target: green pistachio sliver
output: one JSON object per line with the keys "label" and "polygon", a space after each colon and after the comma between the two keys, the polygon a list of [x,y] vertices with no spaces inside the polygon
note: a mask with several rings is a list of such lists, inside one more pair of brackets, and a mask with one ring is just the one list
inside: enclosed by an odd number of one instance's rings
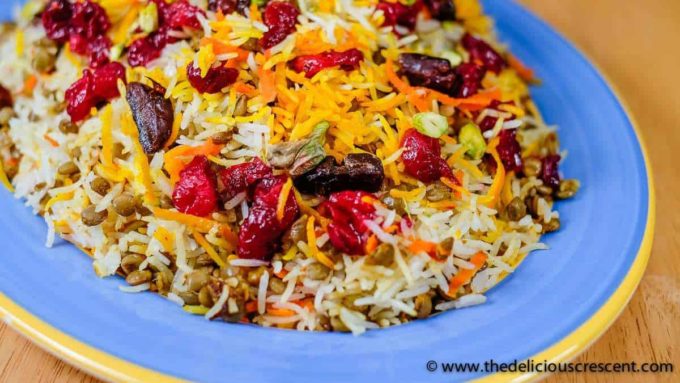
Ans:
{"label": "green pistachio sliver", "polygon": [[446,117],[437,113],[431,112],[425,112],[414,115],[413,122],[414,127],[421,133],[430,137],[437,138],[441,137],[445,133],[449,126]]}
{"label": "green pistachio sliver", "polygon": [[152,33],[158,29],[158,9],[156,3],[150,2],[146,7],[141,10],[138,21],[141,29],[146,33]]}
{"label": "green pistachio sliver", "polygon": [[462,127],[459,133],[459,141],[466,149],[466,154],[473,159],[478,159],[482,157],[486,150],[486,142],[481,132],[481,129],[475,124],[470,122]]}

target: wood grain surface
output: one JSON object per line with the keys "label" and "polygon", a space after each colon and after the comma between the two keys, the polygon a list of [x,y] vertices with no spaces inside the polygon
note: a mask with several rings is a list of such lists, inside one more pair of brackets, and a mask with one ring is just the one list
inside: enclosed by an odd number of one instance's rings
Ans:
{"label": "wood grain surface", "polygon": [[[680,166],[675,156],[680,154],[680,14],[680,0],[519,0],[566,36],[584,51],[607,73],[637,121],[648,147],[656,181],[657,211],[656,233],[652,256],[646,273],[637,292],[621,316],[607,332],[576,360],[591,362],[671,362],[675,364],[675,374],[622,374],[562,374],[549,377],[547,381],[588,382],[638,381],[680,382],[680,234]],[[98,380],[59,360],[37,347],[4,325],[0,323],[0,382],[94,382]]]}

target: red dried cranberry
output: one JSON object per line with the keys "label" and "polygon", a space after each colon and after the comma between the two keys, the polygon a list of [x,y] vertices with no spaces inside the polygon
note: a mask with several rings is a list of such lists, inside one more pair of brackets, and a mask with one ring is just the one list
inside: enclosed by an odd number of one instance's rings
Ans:
{"label": "red dried cranberry", "polygon": [[425,183],[432,182],[444,177],[455,179],[451,169],[448,165],[445,160],[441,158],[441,148],[438,140],[420,133],[414,129],[409,129],[404,135],[401,146],[404,150],[401,156],[404,163],[406,173]]}
{"label": "red dried cranberry", "polygon": [[89,40],[93,39],[106,33],[110,29],[111,25],[105,10],[100,5],[89,0],[81,2],[77,2],[73,4],[73,9],[72,18],[70,21],[70,33],[79,35]]}
{"label": "red dried cranberry", "polygon": [[0,109],[7,107],[12,107],[13,105],[13,99],[11,93],[7,89],[0,85]]}
{"label": "red dried cranberry", "polygon": [[180,173],[180,178],[174,188],[172,196],[173,204],[180,212],[198,216],[206,216],[217,210],[217,198],[215,176],[212,172],[209,161],[203,154],[195,157]]}
{"label": "red dried cranberry", "polygon": [[132,67],[141,66],[145,66],[150,62],[160,57],[162,51],[166,45],[174,42],[177,40],[169,36],[167,28],[162,27],[157,31],[152,33],[145,37],[135,40],[130,46],[128,52],[128,62]]}
{"label": "red dried cranberry", "polygon": [[[492,129],[495,125],[499,118],[490,116],[485,116],[479,124],[480,128],[483,132]],[[493,100],[488,107],[488,108],[492,109],[496,109],[498,106],[502,104],[499,100]],[[515,119],[517,117],[511,113],[511,116],[505,119],[505,121],[510,121]],[[514,102],[508,102],[510,103],[502,103],[504,104],[514,105]],[[508,113],[507,111],[503,113]]]}
{"label": "red dried cranberry", "polygon": [[376,198],[372,195],[363,191],[342,191],[331,194],[328,200],[322,204],[321,209],[322,213],[330,217],[332,222],[328,226],[328,230],[329,238],[333,246],[344,253],[352,255],[361,255],[365,254],[365,243],[369,236],[369,230],[363,221],[375,219],[375,208],[370,201]]}
{"label": "red dried cranberry", "polygon": [[506,171],[513,171],[518,172],[522,170],[522,165],[521,148],[516,138],[516,129],[503,129],[499,134],[499,143],[497,147],[497,151]]}
{"label": "red dried cranberry", "polygon": [[268,29],[260,40],[260,44],[264,49],[268,49],[280,43],[290,34],[294,32],[298,17],[300,13],[298,9],[293,4],[282,1],[271,1],[266,5],[263,15],[263,20]]}
{"label": "red dried cranberry", "polygon": [[442,92],[447,93],[451,93],[456,83],[456,75],[448,60],[420,54],[408,53],[399,54],[400,73],[408,78],[410,85],[415,86],[422,86]]}
{"label": "red dried cranberry", "polygon": [[269,175],[258,183],[254,195],[254,201],[246,218],[240,228],[239,237],[238,254],[240,258],[269,260],[279,246],[281,237],[297,218],[299,214],[299,208],[293,193],[289,194],[284,207],[284,213],[280,222],[276,213],[278,202],[282,189],[288,178],[284,175],[276,176]]}
{"label": "red dried cranberry", "polygon": [[199,93],[219,93],[224,88],[234,83],[238,77],[239,71],[233,68],[226,68],[222,66],[218,67],[213,67],[209,69],[205,77],[201,77],[201,70],[192,63],[190,63],[186,69],[189,82]]}
{"label": "red dried cranberry", "polygon": [[221,170],[219,176],[221,182],[220,191],[223,201],[226,202],[232,199],[238,194],[242,192],[250,192],[257,182],[272,175],[272,169],[258,158],[256,158],[249,162],[229,167]]}
{"label": "red dried cranberry", "polygon": [[67,0],[50,0],[42,14],[42,23],[48,38],[59,43],[64,43],[68,41],[70,34],[70,24],[73,14],[72,4]]}
{"label": "red dried cranberry", "polygon": [[455,5],[453,0],[425,0],[424,2],[430,13],[435,19],[442,21],[451,21],[456,20],[456,12]]}
{"label": "red dried cranberry", "polygon": [[89,65],[93,68],[98,68],[109,62],[109,54],[111,46],[111,41],[107,36],[103,35],[97,37],[88,44]]}
{"label": "red dried cranberry", "polygon": [[473,61],[479,61],[489,70],[495,73],[499,73],[506,65],[506,63],[502,56],[491,47],[488,43],[481,39],[475,37],[468,33],[463,36],[462,42],[463,46],[469,53]]}
{"label": "red dried cranberry", "polygon": [[382,26],[391,26],[393,27],[397,25],[407,28],[409,30],[414,30],[418,14],[422,8],[422,4],[421,0],[416,0],[413,5],[407,6],[399,2],[381,2],[376,6],[376,10],[380,10],[383,11],[384,19]]}
{"label": "red dried cranberry", "polygon": [[560,186],[560,178],[558,166],[561,158],[560,155],[548,155],[542,159],[542,165],[541,178],[544,184],[553,188],[556,189]]}
{"label": "red dried cranberry", "polygon": [[250,0],[208,0],[208,9],[215,12],[220,11],[225,15],[237,12],[241,14],[245,14],[245,12],[250,6]]}
{"label": "red dried cranberry", "polygon": [[477,93],[481,86],[481,82],[486,72],[484,68],[473,63],[463,63],[458,66],[455,71],[457,75],[455,90],[454,94],[456,97],[465,98],[472,96]]}
{"label": "red dried cranberry", "polygon": [[92,107],[94,107],[101,102],[107,101],[119,96],[119,92],[117,86],[118,79],[125,79],[125,69],[119,62],[112,62],[92,71],[86,68],[83,72],[83,76],[68,88],[65,93],[65,99],[67,103],[67,112],[74,122],[80,121],[88,116]]}
{"label": "red dried cranberry", "polygon": [[167,26],[173,29],[180,29],[184,27],[187,27],[195,29],[201,29],[201,26],[197,16],[200,14],[205,15],[204,11],[197,7],[191,4],[186,0],[179,0],[169,5],[165,14]]}
{"label": "red dried cranberry", "polygon": [[357,69],[364,58],[363,54],[357,48],[353,48],[343,52],[330,51],[315,55],[310,55],[300,56],[294,59],[290,64],[293,69],[298,72],[305,72],[307,78],[311,78],[320,71],[326,68],[337,66],[346,71],[351,71]]}

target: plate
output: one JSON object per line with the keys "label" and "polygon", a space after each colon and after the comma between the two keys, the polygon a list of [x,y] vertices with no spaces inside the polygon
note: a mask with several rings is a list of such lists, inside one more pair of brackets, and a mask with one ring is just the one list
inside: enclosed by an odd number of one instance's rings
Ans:
{"label": "plate", "polygon": [[[0,238],[2,258],[0,265],[0,311],[6,322],[59,357],[104,378],[123,381],[156,381],[178,379],[211,382],[293,380],[300,382],[336,381],[373,382],[382,381],[435,382],[479,378],[490,380],[530,379],[534,374],[443,373],[441,362],[508,362],[525,359],[563,361],[574,357],[604,332],[622,310],[642,277],[650,251],[654,219],[654,202],[650,169],[634,126],[616,95],[584,56],[547,25],[512,1],[485,1],[486,10],[496,19],[500,39],[544,81],[531,91],[547,122],[558,125],[562,146],[570,153],[562,169],[567,176],[580,179],[583,187],[574,199],[558,203],[563,229],[544,238],[551,249],[531,254],[516,272],[488,293],[488,302],[483,305],[445,313],[429,319],[367,333],[358,337],[347,334],[299,332],[211,322],[188,314],[173,303],[153,294],[124,294],[117,287],[125,283],[121,278],[98,279],[94,274],[89,257],[62,240],[52,250],[44,247],[46,224],[5,190],[0,191]],[[425,366],[431,360],[440,367],[432,373]],[[3,7],[0,16],[7,20],[9,7]]]}

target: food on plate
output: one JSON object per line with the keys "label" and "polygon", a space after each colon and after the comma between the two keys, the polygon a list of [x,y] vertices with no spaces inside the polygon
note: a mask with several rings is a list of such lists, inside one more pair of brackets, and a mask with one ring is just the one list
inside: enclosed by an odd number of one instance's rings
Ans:
{"label": "food on plate", "polygon": [[561,227],[554,201],[572,197],[579,188],[578,180],[562,178],[559,167],[566,154],[560,150],[555,128],[546,125],[527,88],[538,81],[532,71],[496,40],[491,20],[475,0],[358,1],[348,0],[249,1],[245,0],[33,0],[23,7],[16,22],[0,27],[0,181],[47,221],[49,247],[58,235],[85,250],[94,260],[94,270],[100,277],[124,276],[124,292],[152,291],[207,319],[307,330],[365,332],[484,302],[484,293],[513,271],[530,251],[546,248],[540,237]]}

